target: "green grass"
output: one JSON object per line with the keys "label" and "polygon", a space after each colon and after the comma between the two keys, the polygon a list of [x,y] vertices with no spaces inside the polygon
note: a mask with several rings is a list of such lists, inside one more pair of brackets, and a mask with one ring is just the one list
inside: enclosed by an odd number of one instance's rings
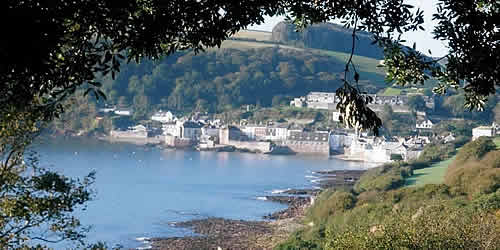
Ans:
{"label": "green grass", "polygon": [[450,159],[433,164],[431,167],[417,170],[414,171],[413,175],[405,180],[407,186],[421,186],[427,184],[439,184],[443,183],[445,174],[447,169],[449,165],[455,158],[455,156]]}
{"label": "green grass", "polygon": [[234,37],[239,38],[255,39],[258,41],[271,41],[272,32],[261,31],[251,30],[242,30],[235,34]]}
{"label": "green grass", "polygon": [[395,88],[389,87],[385,89],[381,94],[383,96],[388,96],[401,95],[402,89]]}

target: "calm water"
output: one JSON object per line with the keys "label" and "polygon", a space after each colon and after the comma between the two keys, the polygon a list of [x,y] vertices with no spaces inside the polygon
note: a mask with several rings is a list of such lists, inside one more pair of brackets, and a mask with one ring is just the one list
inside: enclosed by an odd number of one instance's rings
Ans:
{"label": "calm water", "polygon": [[113,144],[99,141],[74,139],[65,141],[61,140],[45,142],[36,147],[41,156],[42,166],[60,171],[69,176],[82,176],[93,170],[97,171],[95,187],[97,198],[90,202],[87,209],[79,215],[83,224],[94,226],[88,238],[93,241],[102,240],[112,244],[120,244],[126,247],[138,247],[143,244],[135,239],[140,237],[175,236],[190,235],[190,231],[173,227],[168,223],[212,216],[237,219],[259,220],[265,215],[284,208],[281,204],[258,200],[257,197],[271,194],[273,190],[310,187],[314,185],[309,177],[313,171],[330,169],[358,169],[372,166],[360,163],[346,162],[319,156],[312,157],[300,156],[276,156],[242,153],[223,153],[170,150],[125,144]]}

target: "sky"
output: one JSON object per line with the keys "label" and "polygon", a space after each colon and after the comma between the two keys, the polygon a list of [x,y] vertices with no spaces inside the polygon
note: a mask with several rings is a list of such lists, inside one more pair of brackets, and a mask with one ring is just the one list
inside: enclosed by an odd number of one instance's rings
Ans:
{"label": "sky", "polygon": [[[409,42],[405,45],[412,46],[414,41],[418,50],[428,55],[429,48],[432,52],[432,56],[435,57],[443,56],[447,53],[446,44],[445,42],[433,39],[431,32],[436,22],[432,21],[432,15],[435,13],[438,0],[406,0],[407,3],[415,6],[420,8],[424,10],[425,20],[424,27],[425,31],[412,32],[405,35],[403,38]],[[265,21],[266,22],[260,25],[256,25],[249,27],[249,29],[271,31],[274,26],[285,18],[282,16],[277,17],[266,17]]]}

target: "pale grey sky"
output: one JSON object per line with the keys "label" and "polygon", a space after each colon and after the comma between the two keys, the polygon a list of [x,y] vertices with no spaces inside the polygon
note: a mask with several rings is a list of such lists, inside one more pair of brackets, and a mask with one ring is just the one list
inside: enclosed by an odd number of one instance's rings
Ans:
{"label": "pale grey sky", "polygon": [[[432,56],[443,56],[447,53],[446,42],[436,40],[432,38],[433,36],[431,33],[433,29],[435,22],[432,21],[432,15],[435,13],[438,0],[407,0],[408,3],[420,8],[424,10],[425,18],[425,23],[424,25],[425,31],[421,31],[409,33],[404,36],[404,39],[409,42],[405,45],[412,46],[415,41],[417,44],[417,50],[418,50],[428,55],[429,48],[432,52]],[[266,17],[265,23],[261,25],[257,25],[249,27],[249,29],[262,30],[267,31],[271,31],[274,26],[285,18],[281,16],[279,17]]]}

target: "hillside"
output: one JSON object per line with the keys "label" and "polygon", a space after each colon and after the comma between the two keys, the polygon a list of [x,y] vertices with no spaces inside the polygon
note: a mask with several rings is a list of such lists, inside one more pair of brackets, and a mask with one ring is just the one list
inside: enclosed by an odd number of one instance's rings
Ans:
{"label": "hillside", "polygon": [[[284,22],[282,22],[273,27],[271,40],[275,42],[279,42],[284,44],[307,48],[322,49],[346,53],[350,53],[352,46],[352,30],[345,28],[341,25],[330,23],[323,23],[311,25],[302,32],[295,32],[295,25]],[[373,40],[371,33],[359,31],[355,34],[357,36],[354,54],[377,59],[383,59],[383,50],[376,45],[372,44]]]}
{"label": "hillside", "polygon": [[[237,34],[236,39],[225,41],[219,49],[215,48],[209,49],[205,53],[180,52],[159,61],[145,61],[140,64],[131,63],[122,67],[121,72],[115,80],[103,79],[104,89],[111,103],[127,106],[132,105],[138,110],[150,111],[159,108],[180,111],[202,110],[216,112],[246,104],[266,106],[288,102],[291,98],[304,95],[311,91],[334,91],[340,86],[345,63],[349,55],[345,53],[315,49],[300,48],[268,42],[271,33],[251,31]],[[361,85],[368,92],[375,93],[386,87],[383,70],[376,67],[378,60],[355,55],[354,60],[361,75]]]}
{"label": "hillside", "polygon": [[[180,112],[200,111],[219,112],[249,104],[259,106],[286,105],[292,98],[305,95],[312,91],[335,91],[342,83],[344,68],[350,54],[345,52],[350,31],[338,25],[330,24],[313,25],[303,33],[295,33],[290,25],[281,22],[270,32],[247,30],[241,31],[228,40],[222,43],[221,48],[209,48],[204,52],[197,54],[190,51],[179,52],[155,61],[144,61],[139,64],[131,63],[123,66],[116,79],[102,79],[104,90],[111,104],[128,107],[133,107],[137,114],[137,118],[146,116],[149,112],[159,109],[167,109]],[[383,93],[387,86],[384,69],[379,67],[379,60],[368,34],[361,32],[353,61],[360,75],[360,87],[369,93]],[[318,41],[318,45],[311,42]],[[305,42],[301,44],[296,41]]]}

